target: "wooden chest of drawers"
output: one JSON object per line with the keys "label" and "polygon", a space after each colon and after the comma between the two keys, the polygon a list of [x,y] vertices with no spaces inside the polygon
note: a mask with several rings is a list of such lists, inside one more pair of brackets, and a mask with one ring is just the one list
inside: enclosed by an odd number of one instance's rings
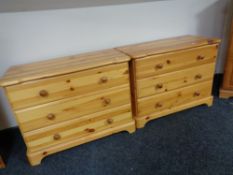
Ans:
{"label": "wooden chest of drawers", "polygon": [[131,80],[133,92],[132,92],[134,107],[134,112],[137,128],[142,128],[149,121],[156,118],[198,105],[204,104],[211,105],[213,99],[211,95],[213,77],[215,68],[215,63],[219,42],[217,39],[209,39],[193,36],[183,36],[174,38],[161,40],[138,44],[118,48],[116,49],[130,56],[133,59],[130,65],[131,73]]}
{"label": "wooden chest of drawers", "polygon": [[35,63],[12,67],[6,72],[5,76],[1,79],[0,84],[5,89],[27,147],[27,155],[31,164],[34,165],[40,164],[42,158],[50,154],[118,132],[126,130],[131,133],[135,131],[135,123],[132,117],[131,102],[129,79],[129,67],[128,65],[129,57],[113,49],[108,50],[67,57]]}
{"label": "wooden chest of drawers", "polygon": [[42,158],[50,154],[118,132],[126,130],[131,133],[135,131],[135,119],[137,128],[142,128],[149,121],[184,109],[203,104],[211,105],[213,100],[211,93],[216,58],[219,44],[219,40],[193,36],[184,36],[174,38],[133,45],[112,49],[56,59],[18,66],[11,67],[0,81],[0,86],[4,87],[6,93],[16,117],[20,129],[27,147],[27,155],[31,164],[34,165],[40,164]]}

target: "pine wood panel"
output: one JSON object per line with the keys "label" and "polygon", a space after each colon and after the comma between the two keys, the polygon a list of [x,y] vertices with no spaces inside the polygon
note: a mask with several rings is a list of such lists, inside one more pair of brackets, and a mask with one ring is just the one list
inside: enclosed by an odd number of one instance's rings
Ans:
{"label": "pine wood panel", "polygon": [[128,55],[132,58],[140,58],[158,54],[162,54],[164,53],[193,48],[202,46],[210,44],[218,43],[221,41],[218,39],[212,38],[208,38],[197,36],[185,35],[187,36],[182,36],[165,39],[135,44],[119,47],[117,49]]}
{"label": "pine wood panel", "polygon": [[76,55],[59,58],[27,64],[23,65],[15,66],[9,68],[5,75],[0,80],[0,86],[7,86],[22,83],[27,81],[45,78],[51,77],[64,74],[85,70],[111,64],[126,62],[130,59],[127,55],[121,53],[113,49],[104,50]]}
{"label": "pine wood panel", "polygon": [[223,98],[228,98],[233,97],[233,19],[232,21],[231,28],[231,32],[229,36],[229,45],[227,59],[225,65],[224,76],[222,86],[220,90],[220,97]]}
{"label": "pine wood panel", "polygon": [[213,78],[215,67],[215,63],[213,62],[214,63],[204,64],[199,66],[193,67],[187,69],[183,69],[176,71],[164,74],[148,77],[150,78],[141,79],[137,80],[138,98],[140,98],[157,94],[159,94],[170,91],[175,89],[180,88],[198,83],[202,82],[203,81],[212,80]]}
{"label": "pine wood panel", "polygon": [[85,137],[96,132],[113,127],[122,123],[132,122],[132,115],[130,105],[126,105],[121,107],[101,112],[94,115],[85,116],[85,119],[76,119],[65,122],[45,128],[41,128],[41,129],[30,132],[25,133],[24,135],[29,151],[36,151],[50,147],[54,145],[63,143],[71,139],[80,139],[81,137]]}
{"label": "pine wood panel", "polygon": [[169,72],[181,69],[195,66],[207,63],[214,62],[216,58],[217,52],[217,45],[211,45],[209,46],[205,46],[197,48],[180,51],[164,54],[151,56],[140,59],[137,59],[136,62],[137,79],[140,79]]}
{"label": "pine wood panel", "polygon": [[62,100],[57,101],[46,104],[24,109],[22,110],[15,111],[17,119],[20,125],[20,129],[24,132],[36,129],[53,124],[63,121],[79,117],[96,112],[127,104],[131,103],[130,102],[130,94],[129,85],[123,85],[114,89],[112,88],[100,93],[90,94],[86,96],[81,97],[79,96]]}
{"label": "pine wood panel", "polygon": [[175,108],[180,105],[205,98],[211,96],[212,83],[212,79],[211,81],[202,82],[195,85],[182,88],[169,92],[168,92],[150,97],[143,98],[138,100],[138,107],[139,109],[138,114],[139,118],[141,116],[149,115],[149,114],[163,111],[163,110]]}
{"label": "pine wood panel", "polygon": [[[49,102],[62,99],[69,97],[91,93],[100,90],[102,90],[129,83],[129,78],[128,63],[122,63],[120,64],[110,65],[97,68],[69,74],[61,76],[54,77],[41,80],[32,81],[12,86],[6,87],[11,104],[14,109],[19,109]],[[43,91],[47,92],[46,96],[39,95]]]}

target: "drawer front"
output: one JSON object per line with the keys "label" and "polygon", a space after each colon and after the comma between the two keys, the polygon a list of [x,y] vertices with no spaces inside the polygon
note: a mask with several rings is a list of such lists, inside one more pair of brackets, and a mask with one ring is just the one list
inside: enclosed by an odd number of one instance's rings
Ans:
{"label": "drawer front", "polygon": [[192,67],[196,65],[200,65],[206,63],[214,62],[216,58],[217,50],[217,49],[216,45],[212,45],[210,46],[206,46],[199,48],[190,49],[182,51],[178,51],[176,52],[163,54],[159,55],[151,56],[136,60],[136,78],[139,79],[145,78],[151,76],[157,75],[173,71],[178,70],[185,68]]}
{"label": "drawer front", "polygon": [[19,109],[58,100],[65,98],[74,96],[81,95],[106,89],[116,86],[129,83],[128,67],[128,63],[122,63],[120,64],[111,65],[98,68],[70,74],[35,81],[7,87],[8,96],[11,103],[14,109]]}
{"label": "drawer front", "polygon": [[209,63],[211,64],[206,64],[199,66],[195,66],[195,67],[182,70],[174,72],[163,74],[143,79],[137,80],[138,97],[140,98],[165,92],[179,88],[194,84],[213,79],[214,72],[215,68],[215,63]]}
{"label": "drawer front", "polygon": [[88,116],[88,115],[83,118],[79,118],[51,126],[52,127],[41,128],[41,129],[25,133],[24,134],[24,138],[26,141],[27,146],[30,151],[35,151],[47,148],[57,144],[65,143],[71,140],[83,139],[87,136],[100,131],[110,128],[114,128],[114,126],[118,126],[133,121],[131,111],[130,105],[125,105],[120,107],[109,110],[102,111]]}
{"label": "drawer front", "polygon": [[169,92],[161,94],[162,95],[155,95],[151,97],[148,97],[138,100],[138,106],[139,110],[138,112],[138,116],[144,116],[153,113],[160,112],[167,109],[171,109],[183,104],[193,102],[191,101],[199,100],[203,98],[208,97],[211,95],[212,85],[212,81],[207,81],[205,82],[199,83],[195,85],[183,88]]}
{"label": "drawer front", "polygon": [[127,86],[118,87],[117,89],[109,89],[102,93],[89,95],[81,98],[79,96],[67,99],[49,103],[50,104],[45,104],[38,106],[20,110],[16,111],[16,116],[20,126],[20,129],[24,132],[36,129],[70,119],[72,119],[103,110],[131,103],[130,102],[130,92],[128,84]]}

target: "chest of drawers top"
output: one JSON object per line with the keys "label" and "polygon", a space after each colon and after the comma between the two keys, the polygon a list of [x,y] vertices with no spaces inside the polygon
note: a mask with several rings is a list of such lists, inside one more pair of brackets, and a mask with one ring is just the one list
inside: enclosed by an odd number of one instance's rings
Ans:
{"label": "chest of drawers top", "polygon": [[128,56],[113,49],[109,49],[105,50],[92,52],[76,55],[59,58],[42,61],[37,62],[28,64],[14,66],[9,68],[6,72],[4,76],[0,80],[0,86],[4,87],[7,86],[23,83],[28,81],[41,79],[55,76],[62,75],[69,73],[77,72],[102,66],[118,63],[126,62],[130,60]]}
{"label": "chest of drawers top", "polygon": [[211,38],[207,38],[199,36],[185,35],[186,36],[182,36],[165,39],[158,40],[135,44],[124,46],[117,48],[119,50],[128,55],[133,59],[143,58],[146,57],[154,55],[162,54],[170,52],[188,49],[199,47],[207,45],[216,44],[220,42],[220,40],[219,39]]}

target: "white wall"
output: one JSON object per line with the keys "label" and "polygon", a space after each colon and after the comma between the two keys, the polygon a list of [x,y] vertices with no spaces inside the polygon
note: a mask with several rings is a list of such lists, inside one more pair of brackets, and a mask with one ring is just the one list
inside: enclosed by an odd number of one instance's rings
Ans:
{"label": "white wall", "polygon": [[[0,13],[0,76],[6,71],[8,67],[12,65],[47,59],[62,56],[103,49],[133,43],[181,35],[189,34],[222,37],[223,33],[223,27],[226,5],[228,0],[173,0],[169,1],[162,1],[134,4],[108,6],[84,8],[59,10],[28,12],[8,13]],[[0,98],[0,128],[15,126],[15,122],[10,111],[4,95],[1,91]],[[222,72],[222,61],[218,61],[217,72]]]}

